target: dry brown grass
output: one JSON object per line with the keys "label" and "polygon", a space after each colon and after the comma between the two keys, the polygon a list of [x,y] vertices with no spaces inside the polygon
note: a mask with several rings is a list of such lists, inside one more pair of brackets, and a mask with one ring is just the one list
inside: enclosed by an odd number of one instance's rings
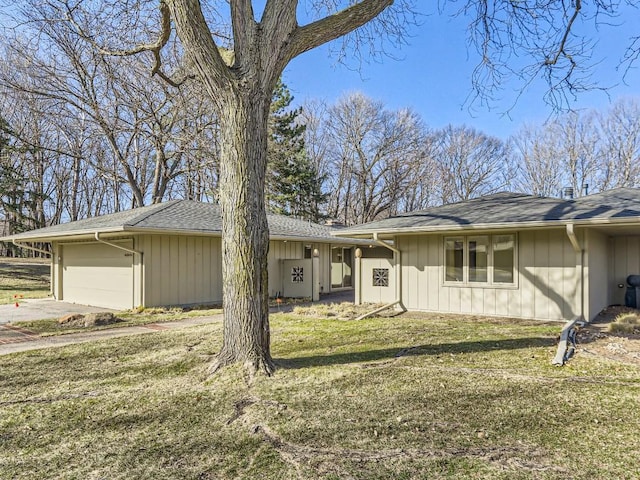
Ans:
{"label": "dry brown grass", "polygon": [[608,331],[611,333],[628,334],[632,334],[636,331],[640,330],[640,312],[630,312],[624,313],[616,317],[615,321],[608,325]]}
{"label": "dry brown grass", "polygon": [[551,366],[559,326],[542,323],[428,315],[416,315],[355,321],[281,313],[271,317],[272,353],[279,367],[274,377],[246,378],[241,367],[228,368],[208,380],[206,372],[212,355],[221,348],[221,323],[0,357],[0,478],[23,479],[147,478],[160,479],[379,479],[559,479],[640,478],[637,456],[637,426],[640,422],[640,368],[578,353],[563,369]]}

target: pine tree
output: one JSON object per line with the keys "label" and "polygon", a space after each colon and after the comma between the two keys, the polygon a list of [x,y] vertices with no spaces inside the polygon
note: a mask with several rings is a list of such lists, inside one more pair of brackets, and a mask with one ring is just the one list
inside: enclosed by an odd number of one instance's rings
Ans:
{"label": "pine tree", "polygon": [[[9,235],[44,226],[40,224],[29,212],[34,212],[39,195],[28,187],[29,182],[20,168],[21,164],[15,161],[14,155],[20,154],[20,149],[16,148],[11,139],[11,130],[5,120],[0,117],[0,220],[5,223],[4,233]],[[17,256],[19,252],[14,246],[9,246],[7,252],[11,256]]]}
{"label": "pine tree", "polygon": [[302,108],[288,110],[294,98],[286,86],[279,80],[273,95],[269,120],[268,159],[266,186],[266,200],[268,210],[275,213],[318,222],[324,218],[321,212],[321,205],[326,202],[328,195],[322,192],[321,186],[323,182],[306,154],[304,139],[305,125],[297,122]]}

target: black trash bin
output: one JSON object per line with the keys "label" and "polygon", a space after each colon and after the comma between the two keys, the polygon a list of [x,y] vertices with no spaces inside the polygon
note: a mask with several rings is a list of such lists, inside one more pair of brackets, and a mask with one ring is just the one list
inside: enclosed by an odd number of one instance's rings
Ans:
{"label": "black trash bin", "polygon": [[627,281],[628,287],[625,296],[625,306],[632,308],[639,308],[640,302],[640,275],[630,275],[627,277]]}

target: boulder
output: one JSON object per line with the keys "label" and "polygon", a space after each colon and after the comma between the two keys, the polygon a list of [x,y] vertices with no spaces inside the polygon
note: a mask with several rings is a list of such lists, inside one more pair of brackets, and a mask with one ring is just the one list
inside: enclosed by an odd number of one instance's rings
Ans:
{"label": "boulder", "polygon": [[84,326],[84,314],[68,314],[58,319],[58,324],[65,326]]}
{"label": "boulder", "polygon": [[84,317],[84,325],[85,327],[109,325],[121,321],[120,319],[116,317],[113,313],[107,312],[101,312],[97,313],[86,314]]}

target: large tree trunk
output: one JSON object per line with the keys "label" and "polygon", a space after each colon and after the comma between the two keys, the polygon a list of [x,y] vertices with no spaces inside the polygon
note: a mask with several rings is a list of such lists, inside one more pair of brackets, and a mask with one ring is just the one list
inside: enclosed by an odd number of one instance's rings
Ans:
{"label": "large tree trunk", "polygon": [[239,95],[229,94],[225,104],[225,110],[220,118],[222,143],[221,154],[220,202],[223,220],[222,248],[224,328],[222,349],[211,368],[212,372],[227,364],[242,362],[250,372],[261,371],[270,375],[275,369],[270,353],[270,336],[269,331],[267,258],[269,235],[264,198],[264,190],[266,167],[267,121],[270,97],[262,92]]}

